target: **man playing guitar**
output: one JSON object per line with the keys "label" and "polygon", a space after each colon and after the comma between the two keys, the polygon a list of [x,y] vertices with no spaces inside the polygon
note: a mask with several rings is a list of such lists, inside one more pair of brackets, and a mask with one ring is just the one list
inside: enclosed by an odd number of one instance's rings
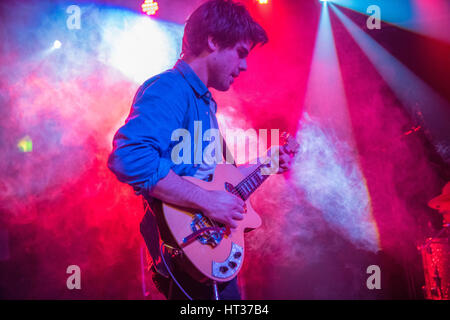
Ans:
{"label": "man playing guitar", "polygon": [[[213,0],[204,3],[191,14],[185,26],[181,57],[173,68],[149,79],[137,91],[127,120],[114,136],[113,150],[108,160],[108,166],[120,181],[132,185],[138,195],[145,197],[146,213],[141,223],[141,231],[153,261],[154,281],[168,299],[185,299],[181,289],[194,299],[210,299],[214,297],[210,282],[202,282],[183,270],[173,257],[180,254],[179,243],[173,242],[162,247],[161,243],[171,230],[162,221],[162,203],[195,210],[202,213],[204,217],[233,231],[246,216],[246,200],[227,190],[208,190],[182,177],[187,176],[210,182],[217,164],[174,163],[171,155],[175,143],[172,139],[173,131],[181,127],[191,134],[191,154],[194,159],[198,151],[204,150],[205,144],[195,146],[197,132],[194,123],[200,121],[204,131],[218,127],[216,116],[217,106],[208,88],[213,88],[220,91],[227,91],[237,76],[247,69],[247,56],[257,44],[264,44],[268,41],[266,33],[260,25],[253,20],[245,7],[230,0]],[[241,299],[236,277],[230,280],[219,283],[214,292],[222,299]],[[290,169],[290,154],[282,146],[279,150],[279,174]],[[257,165],[245,165],[237,167],[244,177],[250,174]],[[174,286],[172,276],[182,288]]]}

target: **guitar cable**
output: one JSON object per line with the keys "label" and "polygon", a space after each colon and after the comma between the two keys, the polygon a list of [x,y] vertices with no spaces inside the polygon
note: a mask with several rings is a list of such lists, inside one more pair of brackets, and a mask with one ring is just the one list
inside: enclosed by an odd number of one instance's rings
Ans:
{"label": "guitar cable", "polygon": [[175,283],[187,298],[192,301],[193,299],[183,288],[177,280],[171,271],[167,263],[166,262],[163,252],[163,246],[166,244],[162,243],[160,247],[160,254],[163,262],[170,276]]}

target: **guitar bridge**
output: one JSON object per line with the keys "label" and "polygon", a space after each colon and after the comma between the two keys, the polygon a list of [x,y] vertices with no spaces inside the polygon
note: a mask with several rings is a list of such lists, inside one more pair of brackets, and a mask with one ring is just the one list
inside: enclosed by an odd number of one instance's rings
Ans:
{"label": "guitar bridge", "polygon": [[[195,238],[203,244],[211,245],[212,247],[216,247],[220,243],[223,238],[225,232],[225,228],[211,227],[212,224],[208,218],[201,213],[196,213],[191,223],[191,229],[194,233],[201,233]],[[202,232],[203,228],[206,231]]]}

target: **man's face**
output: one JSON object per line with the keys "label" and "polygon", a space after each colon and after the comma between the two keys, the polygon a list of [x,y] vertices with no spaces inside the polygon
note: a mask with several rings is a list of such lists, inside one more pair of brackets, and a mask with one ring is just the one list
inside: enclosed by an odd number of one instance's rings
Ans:
{"label": "man's face", "polygon": [[234,80],[241,72],[247,70],[247,57],[251,49],[251,41],[239,41],[234,47],[228,48],[219,48],[213,53],[211,61],[209,65],[208,86],[220,91],[227,91],[230,87]]}

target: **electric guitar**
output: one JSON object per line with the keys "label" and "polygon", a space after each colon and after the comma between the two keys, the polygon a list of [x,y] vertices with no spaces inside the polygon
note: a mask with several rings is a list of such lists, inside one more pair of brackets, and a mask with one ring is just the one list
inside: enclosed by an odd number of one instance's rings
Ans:
{"label": "electric guitar", "polygon": [[[267,173],[271,163],[257,165],[253,172],[245,176],[232,164],[217,164],[212,181],[208,182],[193,177],[183,176],[183,178],[207,190],[224,190],[233,194],[245,201],[247,209],[243,220],[237,221],[238,227],[232,230],[217,222],[207,217],[200,212],[162,202],[162,209],[165,223],[178,247],[182,250],[187,261],[188,272],[199,281],[204,281],[210,279],[220,282],[229,281],[237,275],[243,265],[244,257],[244,233],[259,227],[262,222],[260,217],[252,207],[248,197],[269,177]],[[286,143],[281,147],[288,153],[294,154],[299,146],[293,137],[285,136]]]}

